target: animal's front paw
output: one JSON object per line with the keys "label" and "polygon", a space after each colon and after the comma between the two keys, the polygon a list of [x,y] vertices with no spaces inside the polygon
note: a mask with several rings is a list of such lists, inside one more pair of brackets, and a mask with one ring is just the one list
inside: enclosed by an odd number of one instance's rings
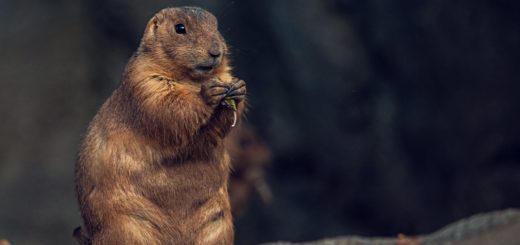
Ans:
{"label": "animal's front paw", "polygon": [[215,107],[220,104],[227,95],[229,91],[229,84],[223,82],[218,79],[213,79],[201,85],[201,92],[200,92],[203,99],[206,103],[212,107]]}
{"label": "animal's front paw", "polygon": [[236,101],[238,103],[244,100],[246,96],[246,85],[245,81],[237,78],[233,78],[232,82],[228,89],[230,89],[229,90],[226,96],[226,99],[232,99]]}

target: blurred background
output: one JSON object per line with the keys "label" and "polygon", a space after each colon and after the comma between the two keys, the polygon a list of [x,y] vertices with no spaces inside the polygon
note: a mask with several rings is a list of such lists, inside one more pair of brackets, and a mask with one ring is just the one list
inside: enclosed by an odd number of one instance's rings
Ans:
{"label": "blurred background", "polygon": [[218,17],[221,31],[231,47],[235,75],[247,81],[251,107],[247,120],[258,136],[270,148],[272,160],[264,174],[274,197],[270,205],[265,204],[254,194],[247,206],[236,219],[236,244],[249,244],[280,240],[302,241],[341,235],[390,236],[431,232],[452,221],[480,212],[520,206],[520,2],[501,0],[422,1],[360,0],[197,1],[77,0],[22,1],[0,0],[0,238],[6,238],[15,244],[72,244],[71,231],[81,223],[73,188],[73,166],[80,139],[94,113],[117,85],[126,62],[136,48],[147,21],[159,9],[169,6],[194,5],[206,8]]}

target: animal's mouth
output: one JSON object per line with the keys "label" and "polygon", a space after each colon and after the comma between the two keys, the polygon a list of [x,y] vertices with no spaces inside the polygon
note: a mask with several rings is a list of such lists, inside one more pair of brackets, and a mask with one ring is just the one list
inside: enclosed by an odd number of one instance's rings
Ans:
{"label": "animal's mouth", "polygon": [[197,70],[204,73],[208,73],[212,71],[220,65],[221,61],[218,59],[213,59],[212,61],[204,62],[199,64],[195,67],[196,69]]}
{"label": "animal's mouth", "polygon": [[198,70],[204,72],[208,72],[212,71],[215,67],[216,66],[212,64],[210,65],[199,65],[195,68]]}

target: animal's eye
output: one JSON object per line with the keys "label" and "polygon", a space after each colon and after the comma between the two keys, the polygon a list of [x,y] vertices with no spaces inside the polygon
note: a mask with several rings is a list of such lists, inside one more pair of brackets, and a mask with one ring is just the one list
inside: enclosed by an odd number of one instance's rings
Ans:
{"label": "animal's eye", "polygon": [[176,23],[175,28],[176,33],[180,34],[184,34],[186,33],[186,29],[184,25],[182,24],[177,24]]}

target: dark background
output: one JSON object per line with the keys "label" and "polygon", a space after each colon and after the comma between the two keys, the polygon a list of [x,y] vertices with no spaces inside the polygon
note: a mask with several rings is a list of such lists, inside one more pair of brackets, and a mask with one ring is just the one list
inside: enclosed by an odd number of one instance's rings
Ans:
{"label": "dark background", "polygon": [[299,241],[342,235],[393,236],[400,232],[410,234],[430,232],[452,221],[479,212],[520,206],[520,2],[507,0],[415,1],[368,0],[186,1],[89,0],[21,1],[0,0],[0,236],[9,239],[15,244],[73,244],[70,234],[80,221],[73,189],[73,165],[80,138],[97,109],[117,85],[123,68],[131,54],[136,48],[147,21],[157,11],[165,6],[196,5],[208,9],[219,18],[221,31],[231,46],[235,75],[247,81],[251,105],[248,120],[273,150],[273,161],[266,174],[275,198],[271,206],[265,206],[256,198],[243,216],[236,220],[236,244],[249,244],[279,240]]}

